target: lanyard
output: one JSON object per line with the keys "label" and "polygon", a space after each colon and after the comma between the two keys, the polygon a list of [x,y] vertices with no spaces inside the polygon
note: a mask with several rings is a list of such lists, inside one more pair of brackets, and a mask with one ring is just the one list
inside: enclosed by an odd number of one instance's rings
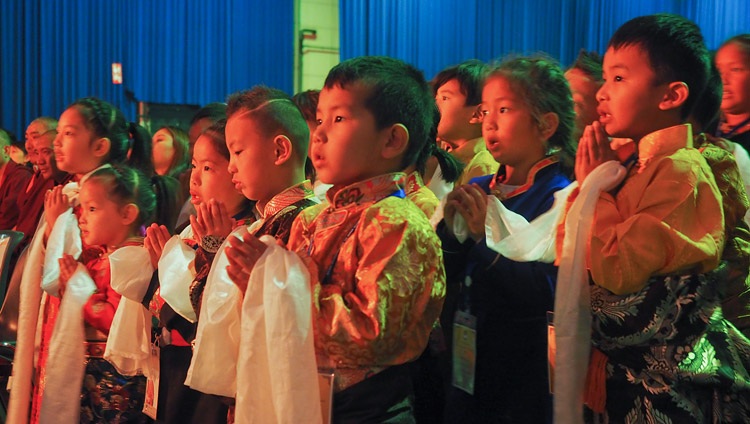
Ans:
{"label": "lanyard", "polygon": [[[337,261],[341,248],[348,238],[353,234],[357,227],[358,222],[356,222],[347,233],[339,245],[339,248],[334,255],[330,264],[326,269],[326,273],[322,279],[321,284],[330,284],[333,271],[335,264]],[[405,192],[402,188],[389,195],[391,196],[401,198],[405,198]],[[307,251],[308,256],[311,256],[314,244],[315,232],[311,236],[310,244]]]}

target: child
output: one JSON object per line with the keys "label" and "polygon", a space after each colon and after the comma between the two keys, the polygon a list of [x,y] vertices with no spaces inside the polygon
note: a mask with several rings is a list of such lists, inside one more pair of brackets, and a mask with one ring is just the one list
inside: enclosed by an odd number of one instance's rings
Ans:
{"label": "child", "polygon": [[[241,226],[228,237],[229,243],[216,243],[218,252],[208,277],[199,316],[194,353],[186,384],[199,391],[240,399],[244,392],[253,383],[242,379],[245,375],[238,371],[238,363],[241,359],[239,348],[241,337],[239,327],[243,322],[239,307],[243,298],[232,281],[248,281],[248,276],[241,269],[229,266],[242,260],[241,249],[247,240],[269,234],[282,242],[288,240],[293,220],[304,209],[316,203],[310,182],[305,179],[304,166],[308,151],[309,131],[300,112],[288,96],[279,90],[258,86],[250,90],[234,94],[229,98],[227,112],[226,142],[230,154],[228,168],[235,186],[245,197],[255,201],[255,210],[259,219],[249,227]],[[238,410],[238,421],[245,419]]]}
{"label": "child", "polygon": [[583,133],[584,128],[598,119],[596,94],[602,84],[602,60],[600,55],[595,52],[589,52],[582,49],[575,61],[565,73],[565,76],[571,88],[576,114],[576,130],[573,135],[573,139],[576,143]]}
{"label": "child", "polygon": [[[131,251],[127,246],[142,246],[141,227],[152,219],[156,206],[156,198],[147,178],[134,169],[109,167],[95,171],[83,183],[79,195],[81,210],[79,222],[84,249],[77,262],[73,255],[65,254],[60,258],[60,294],[62,298],[59,317],[51,339],[48,360],[56,367],[47,371],[46,385],[42,400],[40,422],[56,421],[67,422],[72,418],[83,423],[104,422],[146,422],[146,416],[141,413],[144,397],[145,377],[125,377],[111,364],[103,358],[107,338],[120,298],[110,285],[115,279],[128,278],[132,270],[148,265],[148,256]],[[76,342],[84,345],[84,350],[77,355],[70,353],[69,345]],[[78,331],[66,331],[68,323],[75,324],[72,313],[78,320]],[[82,317],[84,327],[79,323]]]}
{"label": "child", "polygon": [[477,60],[472,60],[445,69],[436,75],[432,82],[436,103],[440,112],[440,120],[438,124],[437,135],[439,140],[449,146],[448,150],[465,166],[463,173],[456,183],[456,187],[466,184],[473,178],[491,174],[497,171],[499,166],[488,151],[481,137],[481,126],[475,115],[477,107],[481,100],[481,91],[487,69],[486,65]]}
{"label": "child", "polygon": [[746,151],[750,151],[750,34],[740,34],[725,41],[716,53],[715,62],[721,75],[724,89],[724,95],[722,99],[721,107],[723,114],[723,120],[719,129],[718,135],[731,140],[743,147]]}
{"label": "child", "polygon": [[204,131],[194,144],[190,185],[191,201],[197,209],[197,215],[191,218],[192,224],[171,241],[166,227],[153,225],[147,230],[145,246],[150,252],[154,268],[158,270],[144,299],[134,299],[144,303],[159,322],[156,333],[159,337],[160,357],[160,372],[158,392],[157,419],[162,423],[212,423],[226,422],[227,407],[218,397],[201,393],[184,385],[192,354],[191,342],[195,339],[196,323],[205,284],[215,254],[216,240],[226,238],[235,227],[249,224],[254,221],[253,204],[236,189],[228,172],[229,154],[225,141],[225,121],[219,121]]}
{"label": "child", "polygon": [[[333,386],[333,422],[413,422],[409,365],[424,349],[432,326],[438,316],[444,294],[444,274],[439,244],[424,213],[404,197],[401,170],[413,164],[427,142],[433,116],[429,90],[421,72],[398,60],[385,57],[360,57],[340,63],[329,72],[318,106],[318,126],[313,137],[312,158],[320,179],[334,186],[327,193],[328,204],[307,209],[295,220],[288,246],[289,250],[297,253],[308,266],[312,287],[314,342],[319,365],[335,364],[336,374]],[[249,271],[267,247],[261,241],[249,240],[244,270]]]}
{"label": "child", "polygon": [[[444,220],[436,229],[442,241],[448,281],[458,283],[450,286],[442,320],[448,343],[452,345],[452,387],[448,390],[445,411],[445,422],[551,422],[551,399],[548,388],[546,322],[547,311],[552,311],[557,270],[553,265],[539,262],[517,262],[501,256],[488,248],[485,239],[485,220],[488,196],[496,196],[505,207],[531,221],[552,206],[554,193],[568,185],[574,152],[571,136],[574,129],[574,110],[569,87],[559,67],[546,58],[516,58],[504,62],[489,72],[483,91],[480,111],[483,137],[492,156],[501,166],[496,174],[472,180],[472,184],[458,187],[447,197]],[[463,242],[457,240],[452,228],[459,213],[468,225],[471,239]],[[467,348],[450,334],[466,330],[476,335],[476,344]],[[475,368],[469,369],[460,365],[468,356],[475,356]]]}
{"label": "child", "polygon": [[[31,421],[36,422],[44,386],[49,340],[55,323],[59,301],[56,281],[59,274],[58,260],[63,253],[76,254],[81,253],[81,240],[76,217],[67,212],[73,205],[75,213],[80,213],[77,198],[79,185],[95,170],[125,161],[131,141],[128,136],[128,126],[123,114],[112,105],[99,99],[91,97],[79,99],[64,111],[58,123],[58,133],[53,145],[58,168],[73,175],[77,182],[55,187],[46,197],[42,222],[31,243],[21,285],[17,349],[14,361],[14,385],[9,406],[9,421],[26,416],[31,390],[34,343],[38,316],[42,320],[39,326],[41,333],[37,367],[35,391]],[[59,216],[65,213],[65,224],[56,237],[48,244],[47,239]],[[131,142],[135,145],[145,142],[137,136]],[[40,284],[48,293],[42,298]],[[43,274],[40,266],[44,262]]]}
{"label": "child", "polygon": [[[748,344],[720,315],[721,283],[703,275],[717,266],[725,239],[721,199],[709,165],[692,146],[691,127],[685,121],[706,84],[709,58],[698,26],[682,17],[661,14],[635,18],[622,25],[611,38],[603,63],[604,84],[598,93],[600,119],[585,130],[576,158],[576,177],[585,188],[589,174],[604,162],[615,158],[607,136],[629,138],[635,141],[638,151],[621,185],[598,195],[588,241],[586,260],[590,274],[592,326],[591,339],[595,348],[588,379],[598,390],[586,399],[596,419],[612,422],[635,422],[663,416],[674,422],[748,422],[750,405],[747,372],[735,343]],[[574,418],[580,419],[580,409],[571,409]],[[556,414],[567,406],[561,403],[556,405]],[[569,366],[558,362],[558,369]]]}
{"label": "child", "polygon": [[[311,136],[317,126],[317,121],[315,116],[319,97],[319,90],[307,90],[293,95],[292,99],[300,110],[307,124]],[[314,189],[320,183],[316,181],[315,174],[315,170],[309,157],[309,152],[305,165],[305,170],[306,178],[310,180],[314,185]],[[317,197],[324,199],[325,195],[325,190],[321,190],[322,192],[319,197],[317,192],[316,195]]]}

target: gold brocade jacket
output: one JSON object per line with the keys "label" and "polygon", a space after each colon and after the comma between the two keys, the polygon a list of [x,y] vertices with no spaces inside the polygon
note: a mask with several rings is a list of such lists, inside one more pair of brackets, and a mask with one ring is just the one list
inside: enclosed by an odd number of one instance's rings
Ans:
{"label": "gold brocade jacket", "polygon": [[419,209],[423,211],[428,218],[432,217],[440,202],[436,196],[424,183],[422,178],[418,172],[414,171],[407,176],[405,186],[406,198],[416,205]]}
{"label": "gold brocade jacket", "polygon": [[468,141],[463,145],[450,151],[465,167],[461,175],[453,187],[458,187],[465,184],[468,184],[471,179],[487,175],[491,175],[497,172],[499,165],[487,149],[484,139],[482,137]]}
{"label": "gold brocade jacket", "polygon": [[440,241],[423,212],[403,196],[404,173],[383,175],[344,187],[332,187],[327,194],[328,203],[314,206],[303,211],[294,222],[288,248],[301,256],[309,268],[313,287],[315,346],[318,357],[327,357],[338,368],[335,390],[340,391],[390,366],[405,363],[418,357],[426,346],[431,329],[441,310],[445,294],[445,275]]}
{"label": "gold brocade jacket", "polygon": [[697,149],[692,148],[691,125],[679,125],[648,134],[638,144],[638,164],[631,169],[617,194],[602,193],[597,204],[590,242],[589,265],[594,282],[616,294],[634,293],[644,287],[651,276],[672,274],[682,272],[706,272],[715,268],[719,261],[724,243],[724,225],[721,197],[710,168]]}

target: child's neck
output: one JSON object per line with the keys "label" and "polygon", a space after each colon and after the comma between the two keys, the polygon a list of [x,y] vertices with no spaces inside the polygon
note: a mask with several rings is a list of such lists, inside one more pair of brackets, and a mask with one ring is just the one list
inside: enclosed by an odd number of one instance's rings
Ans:
{"label": "child's neck", "polygon": [[725,114],[725,119],[726,125],[730,128],[741,124],[749,118],[750,118],[750,110],[749,112],[738,114]]}
{"label": "child's neck", "polygon": [[513,166],[505,164],[505,179],[504,184],[518,186],[525,184],[527,182],[528,176],[531,170],[538,162],[544,158],[542,155],[541,157],[530,159],[519,164],[513,165]]}
{"label": "child's neck", "polygon": [[134,231],[129,231],[116,238],[110,243],[107,244],[106,249],[109,254],[120,248],[126,243],[131,240],[134,240],[140,237],[133,232]]}
{"label": "child's neck", "polygon": [[298,169],[296,169],[291,172],[277,176],[281,178],[275,178],[275,189],[268,192],[273,193],[264,199],[256,199],[256,209],[262,214],[267,204],[277,195],[288,189],[304,182],[306,179],[303,166]]}

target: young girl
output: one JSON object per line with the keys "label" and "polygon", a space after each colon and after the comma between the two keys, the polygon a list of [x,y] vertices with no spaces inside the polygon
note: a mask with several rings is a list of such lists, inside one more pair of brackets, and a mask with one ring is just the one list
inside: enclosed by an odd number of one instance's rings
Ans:
{"label": "young girl", "polygon": [[198,215],[190,218],[191,224],[179,236],[170,240],[166,228],[153,225],[147,231],[146,246],[150,253],[154,267],[159,269],[151,288],[143,300],[155,317],[159,319],[158,331],[160,346],[160,375],[157,417],[161,423],[212,423],[227,422],[227,407],[217,396],[207,395],[191,389],[184,385],[186,375],[192,356],[191,342],[194,340],[202,294],[215,252],[222,240],[237,226],[250,224],[253,220],[253,203],[246,199],[236,188],[228,171],[229,153],[225,143],[224,129],[226,121],[222,120],[207,129],[196,141],[193,151],[190,191],[191,201],[196,208]]}
{"label": "young girl", "polygon": [[[128,134],[128,125],[121,111],[105,101],[91,97],[78,100],[65,110],[59,121],[54,147],[58,168],[73,175],[76,182],[54,188],[46,197],[42,223],[31,243],[29,259],[24,270],[21,291],[17,348],[14,363],[14,386],[9,406],[9,421],[27,416],[32,378],[35,382],[31,421],[36,423],[45,385],[46,364],[50,339],[59,307],[58,266],[57,261],[64,252],[75,256],[82,251],[81,239],[75,214],[79,214],[78,191],[80,186],[93,171],[125,161],[129,146],[140,146],[145,141],[137,135],[131,140]],[[41,331],[36,375],[33,373],[34,343],[37,328]],[[51,231],[62,214],[64,221],[53,238]],[[46,293],[42,296],[40,285],[44,287]],[[37,327],[38,317],[42,320]]]}
{"label": "young girl", "polygon": [[[134,169],[123,167],[107,167],[96,171],[84,182],[79,193],[80,209],[79,225],[84,248],[78,260],[68,253],[59,258],[61,307],[51,340],[48,360],[56,366],[47,372],[46,389],[42,398],[40,421],[56,420],[65,421],[68,417],[79,418],[81,423],[105,422],[145,422],[146,416],[142,414],[145,384],[145,377],[123,377],[103,356],[112,321],[120,301],[120,295],[113,290],[111,285],[116,280],[130,277],[131,270],[148,266],[148,255],[127,247],[142,245],[141,227],[152,219],[156,206],[156,198],[147,178]],[[77,356],[67,349],[77,342],[85,348]],[[78,331],[67,331],[69,325],[77,325]],[[85,326],[81,333],[81,317]]]}
{"label": "young girl", "polygon": [[152,159],[155,173],[159,175],[167,175],[177,177],[189,168],[189,151],[190,148],[187,133],[179,128],[167,126],[156,131],[152,138]]}
{"label": "young girl", "polygon": [[[448,294],[441,319],[448,344],[452,343],[452,387],[448,388],[445,413],[446,422],[551,422],[552,414],[547,372],[547,333],[546,312],[552,310],[557,270],[553,265],[539,262],[515,262],[488,249],[485,238],[485,220],[488,196],[496,196],[505,207],[531,221],[551,207],[554,193],[567,186],[574,150],[571,137],[574,126],[574,111],[569,87],[559,67],[546,58],[517,58],[502,63],[491,71],[483,89],[481,106],[482,134],[494,159],[502,164],[496,174],[474,179],[471,184],[458,187],[447,196],[443,220],[436,229],[442,240],[448,285]],[[457,215],[461,215],[467,224],[470,239],[460,242],[452,229]]]}

